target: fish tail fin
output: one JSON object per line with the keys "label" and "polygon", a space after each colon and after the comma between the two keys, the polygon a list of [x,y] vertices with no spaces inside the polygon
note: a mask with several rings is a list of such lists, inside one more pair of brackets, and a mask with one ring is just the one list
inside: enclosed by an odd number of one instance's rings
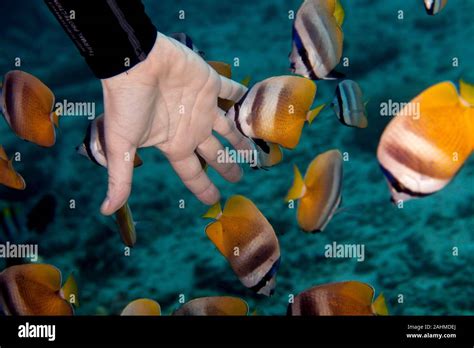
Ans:
{"label": "fish tail fin", "polygon": [[68,278],[67,280],[61,289],[62,297],[68,302],[76,307],[79,307],[78,293],[78,289],[76,281],[72,273],[71,273]]}
{"label": "fish tail fin", "polygon": [[250,83],[252,78],[251,77],[250,75],[247,75],[240,83],[246,87],[248,87]]}
{"label": "fish tail fin", "polygon": [[292,185],[288,192],[287,196],[285,197],[285,201],[295,200],[301,198],[305,193],[306,189],[304,181],[302,176],[297,166],[295,164],[294,167],[294,180]]}
{"label": "fish tail fin", "polygon": [[474,84],[469,83],[462,79],[459,82],[459,91],[460,97],[463,103],[467,103],[470,107],[466,110],[469,114],[468,119],[470,123],[471,128],[472,150],[474,153],[474,96]]}
{"label": "fish tail fin", "polygon": [[340,0],[336,0],[335,10],[334,13],[334,17],[336,18],[337,24],[341,27],[344,21],[345,16],[345,12]]}
{"label": "fish tail fin", "polygon": [[307,114],[306,120],[307,120],[309,124],[313,124],[312,123],[314,120],[324,108],[325,108],[326,104],[322,104],[309,111]]}
{"label": "fish tail fin", "polygon": [[469,104],[469,105],[474,106],[474,84],[469,83],[461,79],[459,82],[460,91],[460,95],[463,100]]}
{"label": "fish tail fin", "polygon": [[381,316],[385,316],[389,315],[388,308],[383,293],[381,293],[372,304],[372,308],[375,314]]}
{"label": "fish tail fin", "polygon": [[59,116],[56,111],[53,111],[51,114],[51,120],[57,129],[58,127],[59,129]]}
{"label": "fish tail fin", "polygon": [[221,216],[222,212],[222,208],[221,207],[220,202],[217,202],[209,208],[209,209],[206,213],[201,216],[204,218],[217,219]]}

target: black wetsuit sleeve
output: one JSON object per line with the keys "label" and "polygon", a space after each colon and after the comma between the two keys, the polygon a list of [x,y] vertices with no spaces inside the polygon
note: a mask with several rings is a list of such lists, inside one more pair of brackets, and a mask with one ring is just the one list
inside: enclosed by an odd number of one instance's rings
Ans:
{"label": "black wetsuit sleeve", "polygon": [[146,14],[141,0],[44,0],[51,11],[75,44],[95,75],[99,78],[108,78],[124,72],[145,59],[155,43],[157,31],[150,19]]}

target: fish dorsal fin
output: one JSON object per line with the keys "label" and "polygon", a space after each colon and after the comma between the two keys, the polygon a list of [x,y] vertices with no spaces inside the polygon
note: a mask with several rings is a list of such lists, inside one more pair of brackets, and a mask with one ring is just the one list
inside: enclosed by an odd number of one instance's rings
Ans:
{"label": "fish dorsal fin", "polygon": [[145,298],[141,298],[131,302],[125,307],[121,313],[121,316],[161,316],[161,308],[158,302],[150,299]]}
{"label": "fish dorsal fin", "polygon": [[373,303],[372,306],[373,312],[377,315],[381,316],[385,316],[389,315],[388,308],[386,304],[385,298],[382,292]]}
{"label": "fish dorsal fin", "polygon": [[8,158],[3,146],[1,144],[0,146],[0,159],[2,159],[6,161],[8,161]]}
{"label": "fish dorsal fin", "polygon": [[343,8],[341,3],[340,0],[336,0],[334,15],[334,16],[336,19],[336,21],[339,26],[342,26],[343,22],[344,22],[345,14],[344,8]]}
{"label": "fish dorsal fin", "polygon": [[251,81],[251,76],[249,75],[247,76],[243,79],[242,78],[241,84],[245,86],[246,87],[248,87]]}
{"label": "fish dorsal fin", "polygon": [[474,84],[472,84],[468,83],[461,79],[459,83],[460,89],[460,94],[461,98],[465,101],[472,107],[474,107]]}
{"label": "fish dorsal fin", "polygon": [[61,289],[61,292],[64,299],[68,302],[76,307],[79,307],[78,293],[78,289],[76,281],[72,273],[71,273],[68,278],[67,280]]}
{"label": "fish dorsal fin", "polygon": [[227,201],[223,211],[223,216],[240,217],[244,217],[249,219],[253,219],[258,211],[255,205],[248,199],[243,196],[239,195],[231,196]]}
{"label": "fish dorsal fin", "polygon": [[207,61],[208,65],[210,65],[218,74],[227,78],[231,79],[232,75],[232,70],[230,65],[226,63],[218,61]]}
{"label": "fish dorsal fin", "polygon": [[221,216],[222,212],[220,202],[217,202],[209,208],[209,209],[206,213],[201,216],[204,218],[217,219]]}
{"label": "fish dorsal fin", "polygon": [[295,200],[300,198],[303,197],[306,191],[306,188],[303,177],[302,177],[301,173],[296,165],[294,165],[294,180],[292,185],[288,192],[287,197],[286,195],[285,201]]}
{"label": "fish dorsal fin", "polygon": [[220,221],[216,221],[211,223],[207,226],[205,230],[206,234],[208,237],[218,249],[221,253],[222,255],[226,256],[227,252],[227,251],[224,244],[223,227],[221,222]]}
{"label": "fish dorsal fin", "polygon": [[307,115],[307,120],[310,125],[313,121],[325,107],[326,105],[327,104],[322,104],[309,111]]}

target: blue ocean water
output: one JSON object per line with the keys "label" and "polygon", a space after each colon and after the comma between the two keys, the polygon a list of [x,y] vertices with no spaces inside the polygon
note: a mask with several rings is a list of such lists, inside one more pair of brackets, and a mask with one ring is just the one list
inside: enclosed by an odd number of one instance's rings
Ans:
{"label": "blue ocean water", "polygon": [[[473,21],[474,1],[451,0],[443,12],[433,17],[426,14],[421,0],[391,0],[385,1],[341,0],[346,10],[344,56],[349,58],[350,67],[340,69],[360,84],[368,100],[369,128],[362,130],[343,127],[328,107],[312,125],[305,127],[299,147],[292,151],[285,151],[283,163],[268,171],[257,171],[246,168],[243,180],[237,184],[227,183],[210,169],[210,175],[220,189],[224,199],[236,194],[244,195],[253,201],[272,224],[279,238],[282,256],[275,295],[267,299],[244,288],[204,232],[207,221],[199,217],[207,210],[184,187],[162,155],[153,149],[142,149],[140,153],[145,165],[135,171],[130,205],[138,222],[138,241],[130,256],[125,256],[113,220],[101,216],[98,209],[106,191],[106,172],[75,153],[75,147],[81,143],[89,121],[80,117],[63,118],[55,147],[46,149],[18,140],[4,122],[0,122],[0,141],[9,153],[20,152],[23,160],[15,165],[29,186],[23,193],[0,188],[0,205],[17,207],[23,217],[44,194],[53,194],[58,201],[55,218],[44,232],[29,232],[28,239],[38,243],[41,261],[59,266],[64,276],[73,271],[79,283],[81,305],[76,314],[118,314],[129,301],[141,297],[153,298],[160,303],[165,315],[179,306],[178,297],[183,293],[187,299],[215,295],[231,295],[243,297],[261,315],[285,315],[289,295],[298,293],[314,285],[343,280],[358,280],[370,283],[377,291],[385,294],[392,315],[474,315],[474,165],[472,157],[452,182],[441,193],[409,202],[401,210],[390,203],[388,189],[374,155],[381,134],[390,118],[380,116],[380,103],[389,100],[408,101],[429,86],[444,80],[474,79]],[[236,81],[250,74],[254,83],[272,76],[289,74],[288,54],[291,47],[291,21],[287,14],[299,8],[300,0],[243,0],[238,2],[145,0],[146,10],[162,33],[187,32],[208,59],[232,63],[237,56],[241,64],[233,70]],[[34,74],[51,87],[58,100],[95,102],[98,113],[103,109],[101,87],[59,25],[40,0],[2,0],[0,15],[3,25],[0,41],[0,74],[13,69],[16,56],[21,58],[21,69]],[[350,160],[344,163],[343,211],[335,216],[322,234],[306,234],[297,227],[294,209],[289,209],[283,199],[292,181],[292,166],[296,163],[303,170],[317,154],[333,148],[349,153]],[[365,245],[365,260],[324,258],[324,246],[333,242]],[[332,100],[336,84],[331,81],[320,81],[315,105]],[[179,10],[185,10],[185,20],[178,19]],[[179,209],[179,200],[185,200],[185,209]],[[71,198],[77,203],[75,209],[70,209]],[[453,67],[453,58],[458,58],[459,66]],[[455,246],[460,254],[453,256]]]}

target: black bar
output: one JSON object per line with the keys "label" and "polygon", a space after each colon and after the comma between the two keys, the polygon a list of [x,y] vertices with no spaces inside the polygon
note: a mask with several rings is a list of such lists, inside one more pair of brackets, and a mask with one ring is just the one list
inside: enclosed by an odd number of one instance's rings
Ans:
{"label": "black bar", "polygon": [[[0,317],[0,348],[7,348],[11,345],[45,344],[49,345],[88,344],[107,344],[136,346],[148,344],[218,344],[222,345],[235,344],[271,344],[275,343],[296,345],[301,344],[375,344],[380,345],[395,344],[425,345],[474,346],[474,317],[428,317],[422,316],[396,317],[258,317],[142,317],[77,317]],[[55,342],[49,342],[47,338],[18,338],[19,326],[27,323],[37,325],[55,325]],[[419,334],[423,335],[428,334],[456,334],[456,338],[408,338],[406,334]],[[438,327],[440,325],[455,325],[455,329]],[[421,326],[421,330],[413,329],[417,326]],[[413,325],[410,330],[407,325]]]}

